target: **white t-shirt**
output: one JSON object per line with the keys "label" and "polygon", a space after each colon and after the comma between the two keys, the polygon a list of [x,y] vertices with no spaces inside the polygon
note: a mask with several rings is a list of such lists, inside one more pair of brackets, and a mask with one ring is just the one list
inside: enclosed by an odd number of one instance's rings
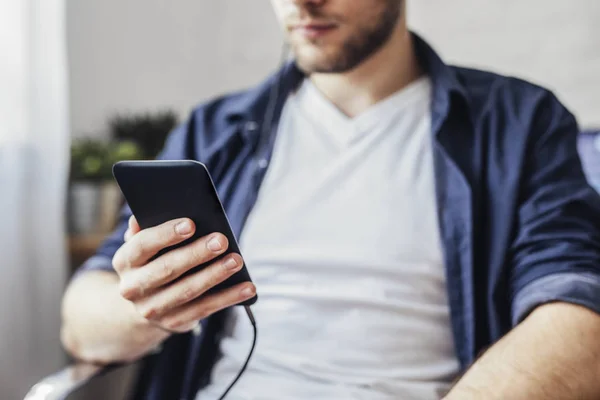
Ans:
{"label": "white t-shirt", "polygon": [[[452,337],[444,266],[437,219],[430,116],[431,84],[429,78],[422,78],[352,119],[344,115],[307,79],[285,104],[272,159],[256,203],[240,239],[242,252],[257,288],[259,301],[252,307],[258,324],[257,348],[246,372],[228,396],[229,400],[252,399],[439,399],[456,376],[459,368]],[[236,308],[228,332],[221,345],[223,356],[213,371],[213,383],[199,394],[200,399],[217,399],[241,369],[252,341],[252,329],[242,308]]]}

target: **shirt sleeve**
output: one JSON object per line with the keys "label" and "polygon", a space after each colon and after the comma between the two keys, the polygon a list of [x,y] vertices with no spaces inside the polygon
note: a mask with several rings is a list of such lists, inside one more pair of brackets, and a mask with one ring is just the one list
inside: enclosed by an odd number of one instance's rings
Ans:
{"label": "shirt sleeve", "polygon": [[[93,270],[114,271],[112,264],[112,260],[117,250],[124,244],[124,235],[128,227],[128,222],[132,212],[127,204],[122,209],[119,216],[117,225],[113,232],[106,238],[97,250],[94,255],[84,262],[78,269],[75,276],[79,276],[82,273]],[[186,158],[187,148],[191,143],[188,139],[189,132],[186,124],[182,124],[170,133],[166,142],[165,146],[157,158],[164,160],[176,160]]]}
{"label": "shirt sleeve", "polygon": [[512,267],[510,280],[512,307],[512,320],[515,325],[521,321],[537,306],[550,302],[560,301],[581,305],[600,313],[600,197],[586,180],[577,148],[578,127],[574,116],[551,94],[547,92],[532,123],[532,134],[528,149],[521,188],[520,205],[518,209],[518,229],[511,249]]}

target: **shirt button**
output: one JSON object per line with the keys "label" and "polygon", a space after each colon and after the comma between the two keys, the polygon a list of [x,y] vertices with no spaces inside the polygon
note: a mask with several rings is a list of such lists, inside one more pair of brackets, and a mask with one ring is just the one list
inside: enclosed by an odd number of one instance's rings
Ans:
{"label": "shirt button", "polygon": [[248,121],[245,125],[245,130],[249,132],[253,132],[257,130],[258,129],[258,125],[257,122],[253,121]]}
{"label": "shirt button", "polygon": [[267,160],[263,158],[258,161],[258,166],[260,169],[264,169],[268,166],[268,162]]}
{"label": "shirt button", "polygon": [[198,335],[199,337],[202,332],[202,328],[200,323],[198,323],[193,329],[192,331],[193,335],[197,337]]}

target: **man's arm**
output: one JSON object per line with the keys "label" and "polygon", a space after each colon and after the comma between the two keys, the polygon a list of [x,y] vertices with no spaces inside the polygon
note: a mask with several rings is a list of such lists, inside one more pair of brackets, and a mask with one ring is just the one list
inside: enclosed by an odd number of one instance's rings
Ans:
{"label": "man's arm", "polygon": [[518,326],[493,346],[473,365],[444,400],[496,399],[527,400],[547,400],[600,399],[600,316],[594,312],[579,306],[565,303],[551,303],[538,308]]}
{"label": "man's arm", "polygon": [[577,149],[578,128],[574,118],[550,92],[541,94],[534,117],[530,120],[528,144],[520,182],[520,194],[516,225],[516,234],[506,258],[511,267],[509,277],[510,289],[505,298],[511,303],[513,330],[492,346],[466,373],[447,398],[452,399],[509,399],[513,400],[600,399],[600,198],[586,181]]}
{"label": "man's arm", "polygon": [[124,299],[119,292],[119,278],[114,272],[100,271],[90,271],[84,273],[71,283],[63,299],[63,325],[61,331],[61,337],[63,344],[70,354],[79,359],[102,364],[123,361],[132,361],[142,356],[169,336],[169,333],[153,325],[139,314],[132,303]]}

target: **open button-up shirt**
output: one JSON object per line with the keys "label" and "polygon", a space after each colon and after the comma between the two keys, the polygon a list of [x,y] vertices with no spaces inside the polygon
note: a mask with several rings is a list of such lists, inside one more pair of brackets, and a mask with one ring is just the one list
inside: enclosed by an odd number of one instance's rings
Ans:
{"label": "open button-up shirt", "polygon": [[[600,197],[586,181],[577,150],[578,127],[574,118],[549,91],[526,82],[485,72],[446,65],[427,44],[414,35],[417,56],[433,83],[431,111],[438,214],[445,259],[452,326],[457,358],[466,369],[484,348],[493,343],[526,317],[536,306],[555,301],[575,303],[600,312]],[[214,100],[195,109],[187,121],[172,133],[161,156],[165,159],[196,159],[206,164],[210,170],[235,233],[239,237],[245,221],[255,202],[262,179],[268,167],[278,119],[287,96],[305,77],[291,62],[258,87]],[[167,340],[146,371],[147,385],[140,397],[147,399],[193,398],[199,388],[208,382],[211,368],[218,356],[219,337],[227,314],[223,312],[202,321],[202,334],[177,335]],[[130,211],[125,207],[120,225],[81,270],[112,270],[111,259],[122,243]]]}

